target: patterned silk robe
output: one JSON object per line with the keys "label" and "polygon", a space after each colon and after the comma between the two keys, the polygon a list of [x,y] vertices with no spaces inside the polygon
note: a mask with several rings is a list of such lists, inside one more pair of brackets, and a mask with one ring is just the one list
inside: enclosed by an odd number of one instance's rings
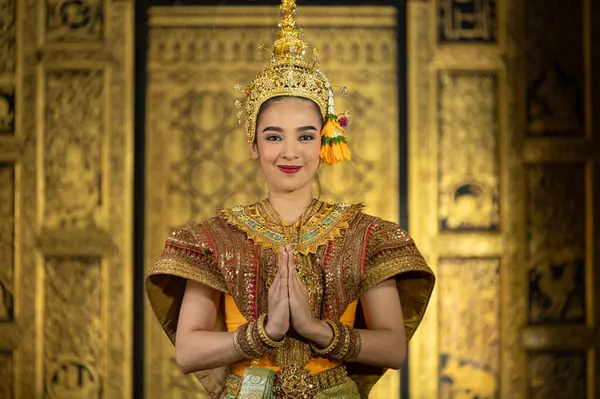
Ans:
{"label": "patterned silk robe", "polygon": [[[241,206],[221,210],[217,216],[198,224],[185,226],[173,232],[166,241],[163,253],[150,269],[146,281],[147,295],[158,320],[174,345],[179,312],[187,279],[192,279],[225,294],[230,294],[245,319],[251,322],[267,311],[268,288],[277,273],[279,248],[289,243],[294,249],[294,263],[307,288],[311,310],[314,317],[322,319],[339,319],[349,305],[374,286],[389,278],[396,280],[402,306],[406,336],[409,341],[423,317],[435,283],[435,277],[409,235],[398,225],[364,213],[360,205],[324,202],[314,199],[296,226],[286,226],[267,200],[248,206]],[[294,365],[302,368],[313,356],[308,342],[297,334],[289,333],[285,345],[278,349],[275,355],[279,368]],[[350,377],[357,383],[362,397],[366,397],[385,369],[351,363],[346,365]],[[218,398],[222,393],[229,366],[194,373],[212,398]],[[359,304],[355,319],[355,328],[366,328],[363,314]],[[221,308],[216,325],[216,331],[225,331],[224,314]]]}

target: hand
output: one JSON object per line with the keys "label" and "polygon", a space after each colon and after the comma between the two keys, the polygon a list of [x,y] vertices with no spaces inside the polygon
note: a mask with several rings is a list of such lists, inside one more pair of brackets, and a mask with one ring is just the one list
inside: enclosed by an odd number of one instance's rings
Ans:
{"label": "hand", "polygon": [[268,316],[265,330],[268,336],[275,341],[279,341],[287,332],[290,326],[290,313],[288,281],[288,266],[289,256],[288,252],[285,248],[281,248],[279,252],[280,258],[280,262],[276,276],[268,291]]}
{"label": "hand", "polygon": [[310,309],[310,305],[306,286],[300,277],[293,262],[293,257],[291,249],[288,247],[288,275],[289,297],[292,325],[299,334],[306,336],[310,331],[314,330],[314,325],[318,322],[313,317]]}

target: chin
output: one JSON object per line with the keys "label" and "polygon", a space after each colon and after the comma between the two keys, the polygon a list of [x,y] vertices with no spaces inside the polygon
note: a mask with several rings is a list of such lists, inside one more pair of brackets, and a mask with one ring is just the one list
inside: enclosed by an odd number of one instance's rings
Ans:
{"label": "chin", "polygon": [[277,188],[282,191],[285,192],[294,192],[299,190],[306,186],[306,184],[279,184]]}
{"label": "chin", "polygon": [[312,183],[309,181],[300,180],[292,181],[294,180],[290,181],[278,181],[276,185],[274,186],[279,190],[285,192],[292,192],[297,191]]}

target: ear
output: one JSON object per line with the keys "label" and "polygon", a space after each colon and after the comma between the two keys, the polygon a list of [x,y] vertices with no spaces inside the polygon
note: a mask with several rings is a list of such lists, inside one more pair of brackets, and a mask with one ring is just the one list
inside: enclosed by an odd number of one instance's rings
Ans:
{"label": "ear", "polygon": [[259,156],[258,150],[256,142],[252,142],[251,144],[250,142],[250,149],[251,157],[254,161],[255,160],[259,158]]}

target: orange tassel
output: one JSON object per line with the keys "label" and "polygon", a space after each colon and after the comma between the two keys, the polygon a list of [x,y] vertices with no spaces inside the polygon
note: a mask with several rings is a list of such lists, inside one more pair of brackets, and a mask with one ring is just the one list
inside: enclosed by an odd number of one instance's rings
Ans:
{"label": "orange tassel", "polygon": [[347,144],[344,134],[345,131],[338,121],[336,115],[331,114],[327,116],[327,121],[321,131],[322,143],[320,154],[321,159],[327,164],[332,166],[347,159],[347,160],[351,160],[351,152]]}

